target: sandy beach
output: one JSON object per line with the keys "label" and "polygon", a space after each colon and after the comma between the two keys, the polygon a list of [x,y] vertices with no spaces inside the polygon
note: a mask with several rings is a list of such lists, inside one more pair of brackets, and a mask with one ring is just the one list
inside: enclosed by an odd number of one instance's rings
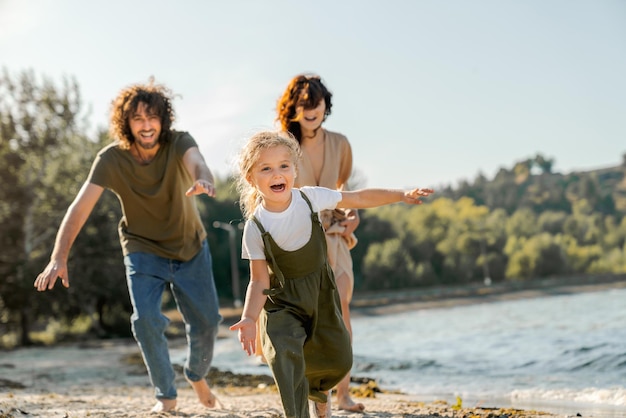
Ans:
{"label": "sandy beach", "polygon": [[[178,407],[174,414],[147,414],[154,402],[153,392],[142,364],[138,363],[139,353],[133,340],[109,341],[62,345],[51,348],[30,348],[4,352],[0,366],[0,417],[139,417],[148,416],[215,417],[282,417],[279,397],[272,386],[263,382],[254,386],[239,386],[238,379],[212,379],[214,391],[223,404],[223,408],[209,410],[198,404],[194,393],[179,373],[178,383],[179,389]],[[366,407],[366,413],[362,414],[334,411],[333,416],[350,417],[413,417],[464,416],[487,417],[513,416],[522,417],[550,416],[538,411],[524,411],[474,407],[460,410],[440,401],[429,404],[413,402],[405,395],[389,393],[376,393],[374,398],[358,398]],[[177,340],[174,345],[183,344]],[[250,379],[242,379],[249,383]]]}
{"label": "sandy beach", "polygon": [[[215,371],[208,379],[224,408],[207,409],[198,403],[194,393],[178,371],[179,396],[177,410],[172,414],[148,414],[154,402],[152,389],[150,385],[135,342],[130,339],[89,341],[45,347],[22,348],[0,352],[0,417],[137,417],[148,416],[215,417],[282,417],[282,411],[279,398],[268,376],[236,376]],[[382,315],[409,309],[426,309],[464,303],[476,303],[505,298],[538,297],[547,292],[574,292],[599,290],[607,287],[626,286],[624,280],[593,283],[579,283],[568,286],[544,286],[540,288],[509,291],[470,289],[452,294],[421,293],[419,297],[408,298],[405,291],[403,300],[379,293],[377,298],[363,296],[355,301],[355,314]],[[366,413],[350,413],[334,409],[333,416],[342,417],[426,418],[443,417],[548,417],[556,415],[540,411],[501,409],[496,405],[453,405],[440,401],[429,403],[415,402],[408,395],[386,392],[383,387],[380,392],[362,391],[374,396],[357,398],[366,406]],[[220,334],[228,333],[227,327],[238,315],[238,310],[223,308],[225,320]],[[171,339],[171,348],[184,346],[184,338]],[[354,389],[361,389],[357,383],[353,383]]]}

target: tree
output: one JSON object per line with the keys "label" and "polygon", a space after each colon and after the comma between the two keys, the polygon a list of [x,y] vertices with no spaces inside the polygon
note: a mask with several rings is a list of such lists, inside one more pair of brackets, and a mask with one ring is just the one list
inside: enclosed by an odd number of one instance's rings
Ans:
{"label": "tree", "polygon": [[368,289],[384,289],[407,288],[417,279],[417,271],[422,272],[423,267],[416,266],[412,259],[403,247],[400,239],[394,238],[381,243],[375,243],[370,246],[364,261],[364,282]]}
{"label": "tree", "polygon": [[506,227],[506,232],[508,236],[523,237],[530,237],[534,235],[538,232],[537,219],[536,215],[529,209],[524,208],[518,210],[508,219]]}
{"label": "tree", "polygon": [[48,304],[38,304],[42,299],[34,297],[33,282],[45,258],[49,255],[50,241],[54,236],[63,213],[80,185],[78,178],[84,175],[91,153],[91,145],[84,134],[86,127],[78,85],[71,79],[64,79],[60,87],[45,78],[39,80],[32,71],[25,71],[13,78],[7,70],[3,69],[0,79],[0,195],[0,243],[2,251],[0,257],[0,298],[7,315],[7,325],[11,327],[19,324],[22,344],[30,344],[28,333],[33,314],[49,309]]}
{"label": "tree", "polygon": [[355,280],[355,290],[366,286],[363,278],[365,269],[364,265],[364,260],[372,244],[385,241],[396,236],[392,225],[388,221],[377,215],[379,210],[384,208],[374,209],[360,210],[360,223],[355,233],[358,239],[357,245],[351,250]]}
{"label": "tree", "polygon": [[539,215],[538,220],[537,219],[539,231],[548,233],[553,235],[562,233],[563,231],[564,225],[568,216],[567,213],[560,211],[545,211]]}
{"label": "tree", "polygon": [[520,280],[559,275],[561,274],[568,273],[568,262],[566,252],[559,238],[550,235],[546,233],[542,233],[529,237],[523,237],[509,236],[509,241],[506,246],[505,251],[509,256],[509,262],[506,271],[507,278],[513,280]]}
{"label": "tree", "polygon": [[541,154],[537,154],[534,160],[534,163],[540,168],[543,173],[548,174],[552,172],[552,168],[554,164],[554,159],[552,158],[547,158],[547,159]]}

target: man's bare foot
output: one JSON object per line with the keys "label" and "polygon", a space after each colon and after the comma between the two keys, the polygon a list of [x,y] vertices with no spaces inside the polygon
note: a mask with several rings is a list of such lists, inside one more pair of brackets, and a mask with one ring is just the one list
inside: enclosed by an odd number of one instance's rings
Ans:
{"label": "man's bare foot", "polygon": [[208,408],[214,408],[218,405],[223,410],[223,405],[219,400],[212,392],[208,384],[204,378],[198,381],[192,381],[188,379],[187,380],[190,384],[194,390],[197,396],[200,403],[204,406]]}
{"label": "man's bare foot", "polygon": [[365,406],[361,403],[355,402],[348,396],[338,399],[338,406],[339,410],[343,410],[353,412],[362,412],[365,410]]}
{"label": "man's bare foot", "polygon": [[155,413],[170,412],[174,410],[176,406],[177,402],[176,399],[159,399],[161,400],[157,400],[157,402],[151,410],[151,413]]}

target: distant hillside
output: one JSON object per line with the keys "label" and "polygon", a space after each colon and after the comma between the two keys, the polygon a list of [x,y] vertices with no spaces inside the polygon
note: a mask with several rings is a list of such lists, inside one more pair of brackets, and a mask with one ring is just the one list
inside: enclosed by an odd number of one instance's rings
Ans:
{"label": "distant hillside", "polygon": [[538,155],[535,158],[519,161],[510,169],[502,168],[491,180],[480,174],[472,181],[464,181],[456,187],[446,187],[440,195],[456,199],[463,197],[471,197],[478,204],[487,206],[492,209],[503,208],[510,214],[521,208],[529,208],[538,213],[547,210],[572,212],[573,207],[583,205],[585,201],[588,206],[585,210],[623,216],[626,212],[626,161],[621,165],[585,171],[578,171],[564,174],[551,171],[555,160]]}
{"label": "distant hillside", "polygon": [[621,165],[586,171],[572,173],[572,175],[586,176],[597,176],[602,192],[611,195],[614,201],[616,211],[622,213],[626,213],[626,164]]}

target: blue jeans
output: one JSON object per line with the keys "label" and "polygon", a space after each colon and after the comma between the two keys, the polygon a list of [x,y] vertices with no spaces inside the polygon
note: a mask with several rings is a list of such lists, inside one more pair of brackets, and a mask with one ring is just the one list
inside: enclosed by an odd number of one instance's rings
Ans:
{"label": "blue jeans", "polygon": [[187,343],[187,357],[184,367],[185,377],[192,381],[199,381],[208,373],[213,356],[214,345],[221,320],[216,290],[212,270],[212,262],[208,244],[205,240],[201,249],[192,259],[186,262],[165,258],[147,253],[132,253],[124,257],[128,287],[133,308],[131,320],[133,334],[139,346],[158,399],[176,399],[175,374],[171,363],[165,331],[170,320],[163,314],[161,308],[162,296],[166,286],[170,286],[179,311],[186,325]]}

